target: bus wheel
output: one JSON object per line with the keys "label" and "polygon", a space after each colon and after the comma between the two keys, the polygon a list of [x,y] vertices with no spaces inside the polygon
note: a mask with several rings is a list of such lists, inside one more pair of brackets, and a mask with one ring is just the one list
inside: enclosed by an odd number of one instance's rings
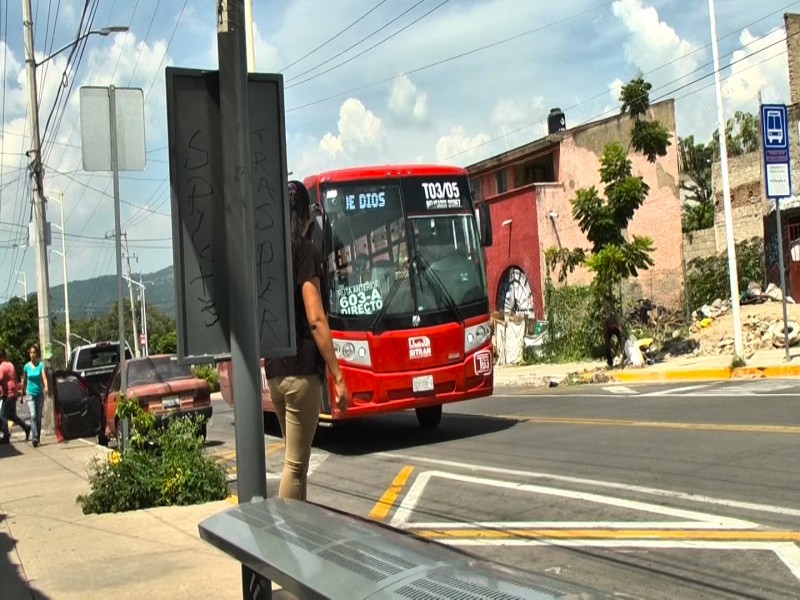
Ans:
{"label": "bus wheel", "polygon": [[426,429],[431,429],[435,428],[440,424],[442,416],[442,405],[434,405],[432,406],[421,407],[415,409],[418,422],[421,428]]}

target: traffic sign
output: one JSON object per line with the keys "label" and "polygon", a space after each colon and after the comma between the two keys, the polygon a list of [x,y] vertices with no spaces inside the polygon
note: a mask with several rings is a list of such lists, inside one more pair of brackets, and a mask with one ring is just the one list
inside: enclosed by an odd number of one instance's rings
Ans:
{"label": "traffic sign", "polygon": [[763,140],[763,152],[765,168],[765,177],[766,197],[771,198],[791,197],[790,156],[786,106],[782,104],[766,104],[761,106],[761,128]]}

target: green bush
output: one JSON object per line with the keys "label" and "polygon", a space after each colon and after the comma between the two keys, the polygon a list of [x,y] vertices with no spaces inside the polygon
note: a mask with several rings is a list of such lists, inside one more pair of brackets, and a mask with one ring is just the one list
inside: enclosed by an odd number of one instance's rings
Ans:
{"label": "green bush", "polygon": [[[730,286],[727,251],[714,256],[694,259],[688,263],[688,270],[686,283],[690,308],[694,310],[705,304],[713,302],[717,298],[726,299],[730,297]],[[765,283],[765,270],[763,242],[759,237],[737,243],[735,247],[739,288],[740,294],[746,292],[748,285],[751,281],[757,283],[763,287]]]}
{"label": "green bush", "polygon": [[600,315],[597,298],[590,286],[568,285],[557,287],[548,282],[546,290],[546,317],[548,330],[540,360],[558,362],[566,362],[603,356],[604,337],[603,326],[604,320]]}
{"label": "green bush", "polygon": [[225,467],[202,453],[204,443],[199,431],[203,421],[186,418],[173,420],[164,428],[156,428],[152,416],[140,409],[137,398],[132,398],[121,403],[118,415],[131,417],[131,433],[129,447],[122,452],[112,451],[106,460],[95,458],[90,467],[89,480],[91,490],[89,494],[78,496],[77,502],[81,504],[84,514],[128,511],[160,506],[197,504],[226,498],[228,492]]}
{"label": "green bush", "polygon": [[195,377],[205,379],[209,386],[211,393],[219,391],[220,387],[219,382],[219,373],[217,369],[214,365],[206,364],[204,365],[198,365],[192,366],[192,371]]}

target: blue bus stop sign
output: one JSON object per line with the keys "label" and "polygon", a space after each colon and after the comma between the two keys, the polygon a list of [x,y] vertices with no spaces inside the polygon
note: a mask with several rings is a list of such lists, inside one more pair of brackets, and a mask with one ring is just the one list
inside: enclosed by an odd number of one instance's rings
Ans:
{"label": "blue bus stop sign", "polygon": [[763,140],[763,150],[765,169],[765,177],[766,197],[771,198],[791,197],[790,161],[789,142],[786,105],[780,104],[766,104],[761,106],[761,128]]}

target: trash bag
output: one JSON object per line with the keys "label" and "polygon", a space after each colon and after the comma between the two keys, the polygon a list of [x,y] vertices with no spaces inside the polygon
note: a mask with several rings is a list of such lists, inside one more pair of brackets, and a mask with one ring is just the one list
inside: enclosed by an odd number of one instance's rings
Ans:
{"label": "trash bag", "polygon": [[630,337],[625,343],[624,349],[626,358],[632,367],[643,367],[645,364],[645,358],[639,346],[638,340],[634,337]]}

